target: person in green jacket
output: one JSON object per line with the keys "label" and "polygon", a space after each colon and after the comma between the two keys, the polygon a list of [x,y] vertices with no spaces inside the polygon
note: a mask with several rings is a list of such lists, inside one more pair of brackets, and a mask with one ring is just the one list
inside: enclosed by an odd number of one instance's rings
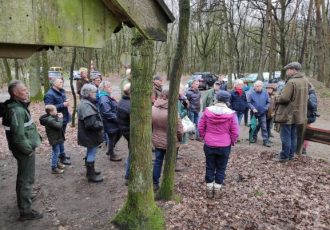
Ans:
{"label": "person in green jacket", "polygon": [[51,168],[52,174],[62,174],[64,171],[65,165],[61,163],[58,159],[60,152],[61,144],[63,144],[64,140],[65,140],[63,126],[63,114],[57,112],[56,106],[52,105],[46,105],[45,108],[46,114],[42,115],[39,119],[41,125],[45,126],[46,130],[47,137],[49,141],[49,143],[52,147],[51,158]]}
{"label": "person in green jacket", "polygon": [[10,95],[10,99],[6,101],[4,106],[3,123],[9,148],[17,161],[17,178],[16,187],[17,203],[20,214],[20,220],[33,220],[42,218],[44,216],[40,212],[33,210],[31,207],[32,202],[31,197],[32,187],[34,183],[35,171],[35,149],[40,145],[41,140],[35,124],[31,118],[30,112],[28,106],[29,93],[27,88],[22,81],[14,80],[8,84],[8,91]]}
{"label": "person in green jacket", "polygon": [[202,100],[202,111],[204,111],[206,107],[212,106],[214,104],[215,100],[215,96],[218,91],[219,91],[221,84],[221,82],[220,81],[216,81],[213,86],[213,88],[208,90],[204,96]]}

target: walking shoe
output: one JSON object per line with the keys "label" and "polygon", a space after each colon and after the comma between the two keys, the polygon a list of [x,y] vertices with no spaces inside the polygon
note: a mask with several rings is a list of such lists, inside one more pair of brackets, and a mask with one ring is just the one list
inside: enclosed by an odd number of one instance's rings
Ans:
{"label": "walking shoe", "polygon": [[217,199],[221,198],[221,192],[222,184],[214,183],[214,198]]}
{"label": "walking shoe", "polygon": [[114,153],[115,154],[111,154],[110,157],[110,161],[120,161],[123,159],[121,157]]}
{"label": "walking shoe", "polygon": [[274,161],[281,163],[284,163],[289,161],[291,159],[287,158],[280,158],[276,157],[278,158],[274,158]]}
{"label": "walking shoe", "polygon": [[271,147],[272,145],[268,142],[270,141],[265,141],[264,140],[263,145],[267,147]]}
{"label": "walking shoe", "polygon": [[71,161],[65,157],[61,157],[60,159],[60,163],[64,164],[65,165],[71,165]]}
{"label": "walking shoe", "polygon": [[20,216],[19,220],[23,221],[28,220],[34,220],[43,218],[43,214],[39,212],[32,209],[30,213],[22,214]]}
{"label": "walking shoe", "polygon": [[63,169],[55,168],[52,169],[52,174],[61,174],[65,171]]}
{"label": "walking shoe", "polygon": [[157,184],[153,184],[154,193],[155,192],[159,190],[159,185]]}
{"label": "walking shoe", "polygon": [[306,148],[303,148],[302,153],[303,155],[307,155],[307,153]]}
{"label": "walking shoe", "polygon": [[57,168],[60,169],[65,169],[65,165],[59,162],[58,161]]}
{"label": "walking shoe", "polygon": [[212,181],[211,183],[207,183],[206,188],[206,194],[207,198],[211,198],[210,199],[214,197],[214,184]]}

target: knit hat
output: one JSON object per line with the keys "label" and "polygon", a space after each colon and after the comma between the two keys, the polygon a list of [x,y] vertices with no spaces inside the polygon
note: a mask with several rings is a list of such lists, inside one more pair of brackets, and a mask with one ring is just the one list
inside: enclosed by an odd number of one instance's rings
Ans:
{"label": "knit hat", "polygon": [[231,95],[230,93],[224,90],[219,90],[217,94],[216,93],[216,97],[217,101],[221,102],[225,102],[225,103],[230,101]]}
{"label": "knit hat", "polygon": [[294,70],[300,71],[302,68],[301,64],[298,62],[292,62],[288,64],[283,68],[287,70],[288,69],[296,69]]}

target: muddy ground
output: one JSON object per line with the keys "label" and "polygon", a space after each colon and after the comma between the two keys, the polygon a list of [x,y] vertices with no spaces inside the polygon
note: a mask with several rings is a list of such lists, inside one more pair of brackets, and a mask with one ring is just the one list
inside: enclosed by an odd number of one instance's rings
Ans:
{"label": "muddy ground", "polygon": [[[273,147],[269,148],[262,146],[261,142],[250,145],[246,139],[248,135],[248,127],[241,125],[240,143],[233,147],[228,167],[226,183],[223,189],[223,197],[219,200],[209,200],[205,198],[204,183],[204,157],[201,142],[191,141],[188,146],[182,146],[179,153],[184,158],[179,160],[179,164],[183,167],[183,171],[176,173],[176,190],[179,195],[179,200],[165,203],[159,202],[164,211],[168,229],[330,229],[329,217],[330,213],[330,153],[329,146],[313,143],[308,150],[308,156],[304,157],[300,156],[290,163],[282,164],[275,163],[272,159],[279,151],[281,147],[278,133],[274,132]],[[112,229],[109,221],[123,204],[127,193],[127,188],[124,184],[124,160],[120,162],[111,162],[105,154],[105,149],[101,148],[97,156],[96,167],[101,170],[105,180],[98,184],[91,184],[87,182],[85,175],[86,171],[83,165],[84,149],[76,144],[76,128],[69,127],[67,132],[66,151],[71,157],[72,165],[67,167],[63,175],[54,175],[50,173],[50,147],[45,137],[44,129],[39,124],[38,129],[44,138],[41,146],[37,149],[36,166],[36,179],[34,190],[38,192],[37,198],[33,203],[34,208],[45,213],[42,220],[21,222],[17,221],[19,215],[16,205],[15,183],[16,179],[16,161],[9,152],[3,130],[1,134],[0,165],[0,230],[25,229],[55,230],[88,229]],[[326,98],[321,98],[319,107],[321,116],[313,126],[330,129],[330,100]],[[122,138],[116,147],[117,153],[125,159],[127,155],[127,142]],[[31,110],[36,121],[42,112],[43,104],[38,103],[31,106]],[[115,97],[119,96],[118,88],[115,88]],[[119,84],[119,79],[115,77],[114,85]]]}

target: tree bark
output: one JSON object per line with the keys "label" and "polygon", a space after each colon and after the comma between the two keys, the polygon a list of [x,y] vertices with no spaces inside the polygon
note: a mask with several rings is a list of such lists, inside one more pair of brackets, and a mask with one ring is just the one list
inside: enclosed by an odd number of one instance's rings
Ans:
{"label": "tree bark", "polygon": [[40,70],[40,58],[39,53],[35,53],[31,58],[32,59],[31,61],[29,75],[30,96],[30,101],[33,102],[39,101],[43,101],[43,93],[41,87],[41,82],[40,75],[41,77]]}
{"label": "tree bark", "polygon": [[180,18],[179,19],[179,31],[176,52],[172,64],[170,78],[169,103],[168,116],[167,143],[167,149],[165,157],[165,163],[162,183],[158,194],[158,198],[165,200],[169,200],[173,199],[174,191],[175,170],[175,166],[177,151],[176,145],[177,139],[177,132],[178,116],[177,105],[179,96],[179,92],[181,77],[183,70],[185,57],[186,57],[188,41],[189,31],[190,7],[190,0],[180,0],[179,3]]}
{"label": "tree bark", "polygon": [[48,77],[48,72],[49,68],[48,59],[47,51],[45,50],[43,50],[42,53],[42,73],[44,84],[44,92],[47,92],[50,88],[50,83]]}
{"label": "tree bark", "polygon": [[139,32],[135,28],[135,33],[132,39],[132,79],[131,102],[130,129],[130,150],[131,158],[130,173],[127,199],[124,206],[114,218],[112,222],[121,229],[165,229],[165,224],[163,215],[157,206],[154,199],[152,176],[151,127],[151,105],[152,83],[153,47],[153,42],[145,40]]}
{"label": "tree bark", "polygon": [[73,127],[75,127],[76,109],[77,109],[77,98],[76,93],[74,89],[73,80],[73,73],[76,60],[76,54],[77,48],[73,48],[73,52],[71,64],[70,71],[70,84],[71,92],[73,96],[73,109],[71,125]]}
{"label": "tree bark", "polygon": [[315,53],[317,64],[317,78],[318,80],[323,82],[324,80],[324,44],[323,42],[324,36],[322,28],[322,23],[321,4],[321,0],[315,0],[316,18],[316,28],[315,26],[316,32],[316,44],[315,42],[316,48],[316,53]]}
{"label": "tree bark", "polygon": [[6,76],[6,82],[9,83],[12,79],[11,70],[8,60],[5,58],[1,59],[3,60],[4,68],[5,66]]}
{"label": "tree bark", "polygon": [[304,26],[304,29],[303,34],[304,32],[303,38],[303,42],[301,51],[300,56],[298,60],[299,63],[303,65],[304,63],[305,52],[307,45],[308,30],[309,28],[312,12],[313,6],[313,0],[310,0],[308,11],[306,22]]}

